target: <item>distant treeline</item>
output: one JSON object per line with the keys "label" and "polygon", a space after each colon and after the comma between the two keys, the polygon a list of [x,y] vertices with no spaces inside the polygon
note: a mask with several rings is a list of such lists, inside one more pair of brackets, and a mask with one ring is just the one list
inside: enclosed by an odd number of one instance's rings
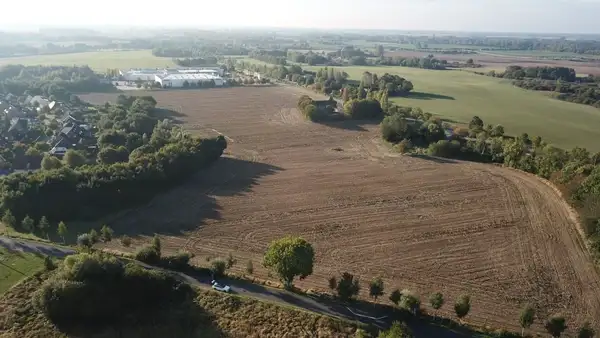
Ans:
{"label": "distant treeline", "polygon": [[74,66],[70,67],[60,66],[35,66],[10,65],[0,68],[0,92],[5,93],[10,93],[18,96],[23,95],[42,95],[60,100],[70,101],[72,93],[91,92],[102,92],[114,90],[114,87],[110,84],[105,82],[87,66]]}
{"label": "distant treeline", "polygon": [[486,75],[510,79],[513,79],[513,85],[526,89],[540,91],[547,91],[554,92],[554,97],[560,100],[576,103],[588,105],[600,108],[600,87],[599,89],[600,78],[591,75],[586,77],[577,77],[576,71],[572,68],[560,67],[531,67],[509,66],[504,73],[498,73],[491,71]]}
{"label": "distant treeline", "polygon": [[212,56],[207,56],[209,57],[187,58],[181,59],[175,58],[174,57],[173,62],[179,66],[186,67],[203,66],[212,65],[216,65],[218,60],[216,57]]}

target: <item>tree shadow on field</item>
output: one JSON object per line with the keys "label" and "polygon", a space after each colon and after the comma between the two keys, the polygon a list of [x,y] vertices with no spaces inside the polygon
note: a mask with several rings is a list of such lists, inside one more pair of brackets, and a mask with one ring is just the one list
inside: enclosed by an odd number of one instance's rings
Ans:
{"label": "tree shadow on field", "polygon": [[253,186],[257,184],[260,178],[277,173],[283,169],[269,164],[247,161],[230,157],[222,157],[210,167],[199,172],[189,180],[181,185],[163,194],[157,196],[149,203],[138,208],[128,210],[108,217],[95,223],[95,228],[99,228],[100,224],[109,224],[118,236],[126,234],[130,236],[151,235],[157,233],[176,236],[184,232],[198,229],[208,220],[217,220],[221,218],[220,209],[215,197],[240,195],[251,191]]}
{"label": "tree shadow on field", "polygon": [[433,100],[437,99],[450,100],[455,100],[455,98],[454,97],[445,95],[432,93],[418,92],[410,92],[407,97],[408,98],[422,100]]}
{"label": "tree shadow on field", "polygon": [[328,120],[316,121],[314,122],[331,128],[347,130],[354,131],[368,131],[363,126],[370,125],[376,125],[381,124],[382,118],[357,120],[351,119],[345,117],[341,114],[337,114],[332,118]]}
{"label": "tree shadow on field", "polygon": [[158,119],[159,120],[164,120],[166,119],[171,121],[172,123],[177,124],[182,124],[183,122],[180,118],[187,116],[187,115],[181,112],[171,109],[163,108],[158,108],[158,107],[153,109],[151,116]]}
{"label": "tree shadow on field", "polygon": [[416,158],[417,158],[442,164],[454,164],[459,163],[458,161],[451,159],[433,156],[425,155],[414,154],[410,156]]}

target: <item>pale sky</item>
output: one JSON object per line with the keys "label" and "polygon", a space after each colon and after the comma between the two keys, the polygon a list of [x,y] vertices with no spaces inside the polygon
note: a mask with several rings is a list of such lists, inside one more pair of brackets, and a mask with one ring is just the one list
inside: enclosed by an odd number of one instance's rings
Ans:
{"label": "pale sky", "polygon": [[526,32],[600,33],[600,0],[295,0],[226,0],[222,1],[200,0],[106,0],[92,1],[70,0],[3,0],[1,26],[59,25],[64,26],[99,25],[142,26],[211,26],[238,27],[242,26],[328,28],[476,31]]}

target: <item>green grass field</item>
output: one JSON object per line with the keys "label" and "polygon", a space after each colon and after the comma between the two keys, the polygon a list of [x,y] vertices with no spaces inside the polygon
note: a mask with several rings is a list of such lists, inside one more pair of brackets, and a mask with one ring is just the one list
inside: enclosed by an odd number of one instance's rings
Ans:
{"label": "green grass field", "polygon": [[[353,79],[360,79],[364,71],[381,74],[386,72],[402,76],[413,82],[417,95],[407,98],[392,98],[393,102],[405,106],[419,107],[426,111],[460,123],[468,123],[474,115],[480,116],[486,124],[502,124],[509,135],[516,135],[525,132],[532,136],[540,136],[547,141],[564,148],[571,148],[575,146],[582,146],[594,151],[600,151],[600,145],[597,141],[600,137],[600,109],[589,106],[560,101],[552,98],[544,93],[525,90],[511,85],[509,81],[475,74],[465,71],[439,71],[402,67],[342,67]],[[322,67],[302,67],[308,70],[317,70]]]}
{"label": "green grass field", "polygon": [[564,58],[581,58],[596,59],[600,59],[600,55],[585,54],[581,54],[566,52],[558,52],[544,51],[534,50],[530,51],[516,50],[495,50],[491,51],[483,51],[479,53],[484,54],[512,57],[544,58],[555,58],[559,57]]}
{"label": "green grass field", "polygon": [[0,294],[2,294],[13,286],[14,284],[40,270],[43,266],[43,258],[29,253],[11,252],[8,251],[4,248],[0,247]]}
{"label": "green grass field", "polygon": [[163,58],[153,56],[150,50],[141,50],[139,51],[111,51],[78,53],[47,55],[7,58],[0,58],[0,66],[10,64],[37,65],[59,65],[63,66],[82,65],[87,65],[94,70],[99,72],[103,72],[110,68],[115,69],[167,67],[171,67],[175,65],[170,58]]}

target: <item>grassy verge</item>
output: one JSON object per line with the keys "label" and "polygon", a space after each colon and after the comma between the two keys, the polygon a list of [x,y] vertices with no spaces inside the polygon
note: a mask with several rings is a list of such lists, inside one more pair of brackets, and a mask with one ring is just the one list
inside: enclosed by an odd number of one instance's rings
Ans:
{"label": "grassy verge", "polygon": [[21,280],[31,275],[43,268],[43,257],[37,256],[33,254],[17,252],[9,252],[7,249],[0,247],[0,294],[4,293]]}
{"label": "grassy verge", "polygon": [[[0,322],[0,336],[5,337],[29,336],[34,337],[61,337],[82,336],[105,337],[163,337],[167,336],[180,337],[276,337],[284,336],[297,337],[354,337],[358,329],[364,330],[367,337],[374,336],[376,332],[372,328],[332,318],[239,296],[206,291],[196,290],[191,299],[179,308],[171,310],[172,316],[157,323],[124,327],[96,328],[82,328],[74,332],[65,332],[55,326],[32,306],[32,295],[49,276],[45,273],[29,278],[12,289],[0,298],[0,318],[6,319]],[[186,322],[179,320],[185,312],[185,318],[194,318],[194,321]]]}

